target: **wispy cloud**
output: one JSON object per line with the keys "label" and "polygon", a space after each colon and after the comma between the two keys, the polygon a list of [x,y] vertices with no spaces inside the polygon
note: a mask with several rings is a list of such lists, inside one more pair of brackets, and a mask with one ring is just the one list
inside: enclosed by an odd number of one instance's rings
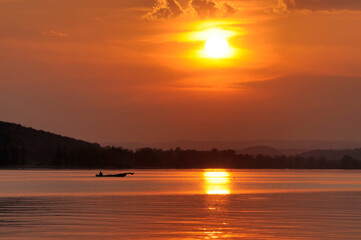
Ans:
{"label": "wispy cloud", "polygon": [[43,36],[56,37],[68,37],[68,34],[67,34],[60,32],[52,30],[50,31],[43,32],[41,33]]}
{"label": "wispy cloud", "polygon": [[179,3],[175,0],[156,0],[155,4],[151,12],[147,13],[146,17],[150,19],[160,19],[165,18],[163,19],[169,18],[176,17],[182,14],[184,12],[183,11]]}
{"label": "wispy cloud", "polygon": [[182,8],[180,4],[177,0],[155,0],[155,4],[151,11],[146,14],[146,18],[151,19],[164,19],[177,17],[181,15],[188,14],[195,14],[202,18],[218,16],[226,17],[234,14],[237,12],[237,8],[230,3],[225,1],[205,0],[191,0],[186,7]]}

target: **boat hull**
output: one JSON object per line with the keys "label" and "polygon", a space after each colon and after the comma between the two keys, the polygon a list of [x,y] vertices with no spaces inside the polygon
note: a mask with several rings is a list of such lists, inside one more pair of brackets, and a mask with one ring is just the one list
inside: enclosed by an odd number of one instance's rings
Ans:
{"label": "boat hull", "polygon": [[133,175],[134,173],[119,173],[121,174],[107,175],[101,175],[97,174],[94,176],[99,177],[124,177],[128,175],[129,174],[129,175]]}

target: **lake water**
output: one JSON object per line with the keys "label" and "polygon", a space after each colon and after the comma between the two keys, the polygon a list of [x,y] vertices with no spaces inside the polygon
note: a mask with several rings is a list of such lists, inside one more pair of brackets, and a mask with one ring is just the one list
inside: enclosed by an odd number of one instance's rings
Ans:
{"label": "lake water", "polygon": [[[188,240],[205,239],[361,239],[361,171],[322,170],[215,170],[134,170],[135,174],[124,178],[95,178],[96,171],[8,170],[0,170],[0,240],[55,239],[82,239],[86,240],[99,239],[165,239],[169,240],[184,239]],[[106,174],[118,171],[102,171]]]}

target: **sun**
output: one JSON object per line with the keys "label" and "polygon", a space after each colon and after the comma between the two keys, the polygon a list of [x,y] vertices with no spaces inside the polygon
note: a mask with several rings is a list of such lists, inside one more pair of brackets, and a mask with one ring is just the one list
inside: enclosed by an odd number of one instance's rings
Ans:
{"label": "sun", "polygon": [[225,37],[218,35],[213,35],[208,38],[205,44],[205,51],[208,56],[212,58],[222,58],[227,56],[229,52],[229,46],[227,41]]}

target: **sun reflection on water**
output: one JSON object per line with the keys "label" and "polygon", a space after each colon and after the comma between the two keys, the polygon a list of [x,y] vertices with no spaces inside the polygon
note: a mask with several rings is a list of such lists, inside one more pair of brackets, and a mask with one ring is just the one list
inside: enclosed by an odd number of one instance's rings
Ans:
{"label": "sun reflection on water", "polygon": [[208,211],[209,221],[205,222],[205,226],[202,231],[204,239],[217,239],[221,238],[223,239],[227,238],[228,240],[231,236],[227,230],[228,219],[224,217],[227,210],[228,195],[231,193],[230,182],[230,174],[226,171],[222,169],[209,169],[204,172],[203,173],[205,198],[205,205]]}
{"label": "sun reflection on water", "polygon": [[229,173],[225,171],[221,170],[223,171],[210,171],[204,172],[204,177],[205,181],[204,186],[206,195],[207,194],[221,194],[225,195],[226,194],[230,194],[230,188],[229,186],[230,182],[229,177]]}

